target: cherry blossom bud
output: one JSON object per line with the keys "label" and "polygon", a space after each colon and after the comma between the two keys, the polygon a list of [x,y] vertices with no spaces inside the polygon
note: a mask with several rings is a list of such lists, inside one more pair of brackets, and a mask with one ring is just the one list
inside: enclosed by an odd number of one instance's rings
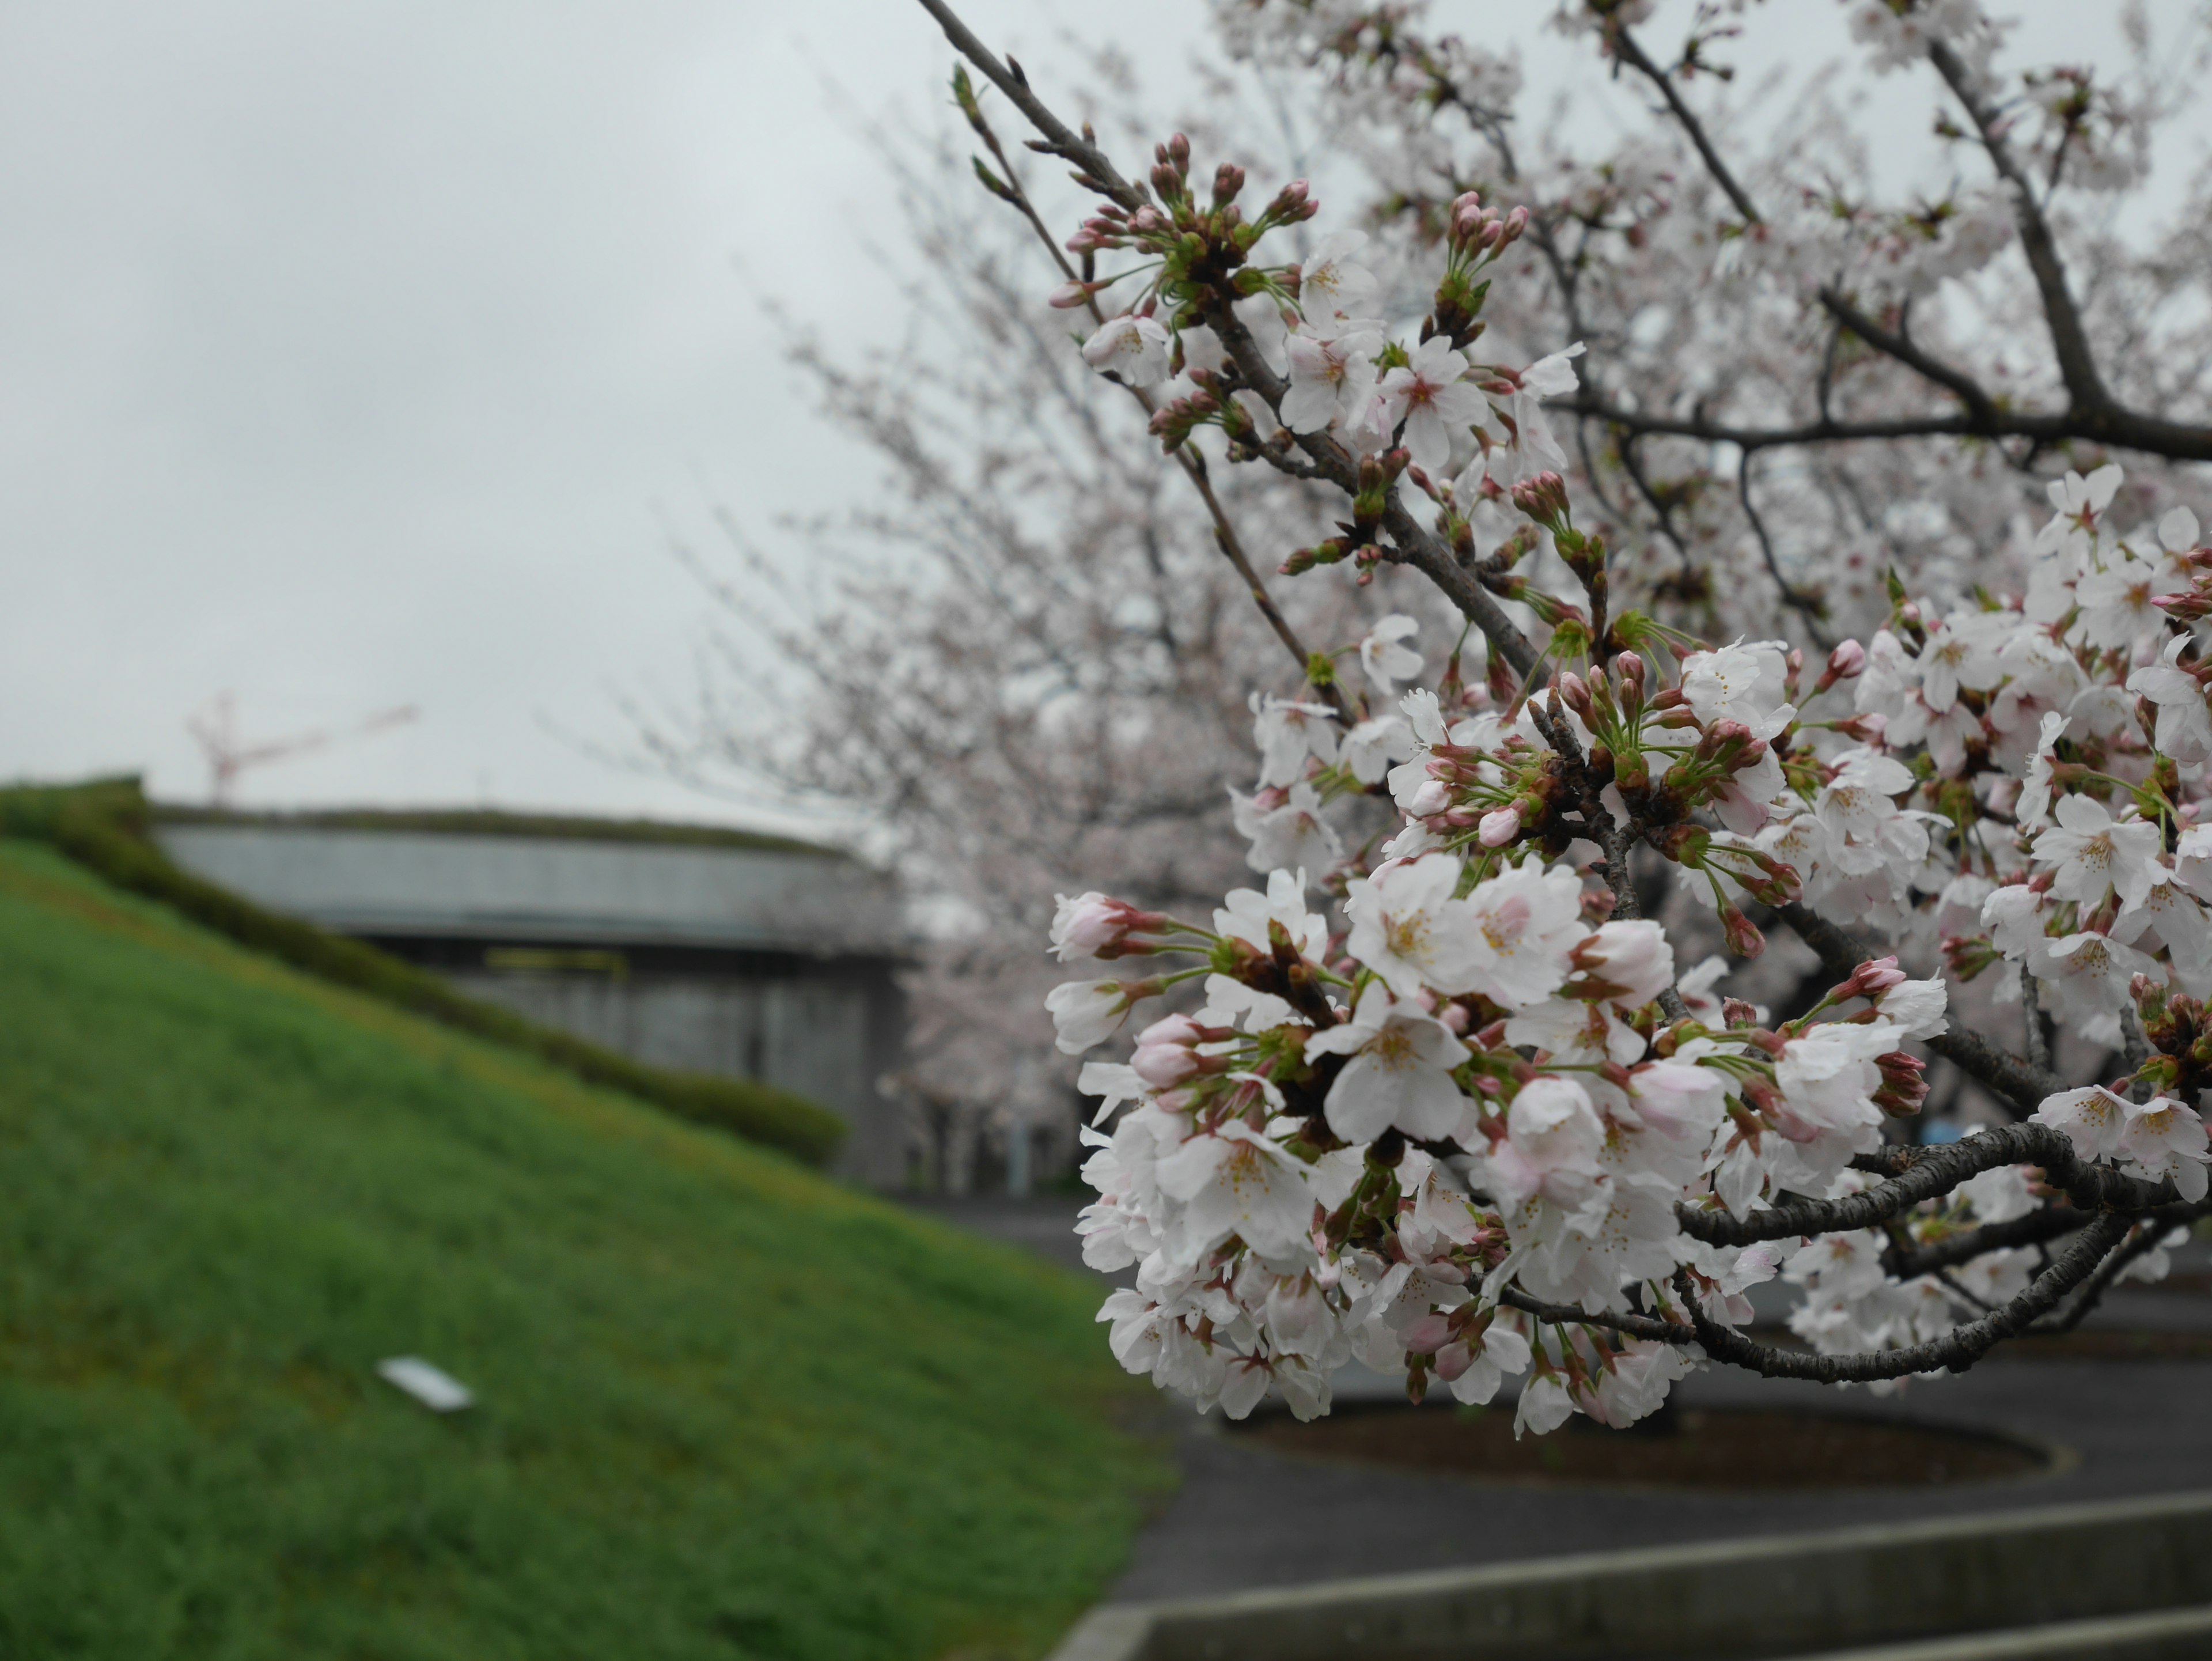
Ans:
{"label": "cherry blossom bud", "polygon": [[2001,959],[2002,955],[1985,935],[1965,936],[1947,936],[1941,941],[1940,948],[1954,973],[1962,981],[1969,981]]}
{"label": "cherry blossom bud", "polygon": [[1562,700],[1567,707],[1587,721],[1594,715],[1594,702],[1589,688],[1579,674],[1569,670],[1559,674],[1557,684]]}
{"label": "cherry blossom bud", "polygon": [[1910,978],[1899,966],[1899,960],[1893,954],[1879,958],[1861,962],[1847,979],[1833,987],[1829,995],[1832,1001],[1841,1002],[1855,998],[1873,998]]}
{"label": "cherry blossom bud", "polygon": [[1157,930],[1169,921],[1164,914],[1143,912],[1121,900],[1092,891],[1074,897],[1056,895],[1057,909],[1050,935],[1053,953],[1063,963],[1094,957],[1115,958],[1127,950],[1146,950],[1142,942],[1131,946],[1127,936],[1139,930]]}
{"label": "cherry blossom bud", "polygon": [[1518,803],[1484,814],[1480,822],[1479,839],[1482,846],[1488,848],[1501,847],[1515,840],[1521,833],[1522,816]]}
{"label": "cherry blossom bud", "polygon": [[1446,812],[1450,805],[1449,788],[1441,780],[1431,779],[1419,787],[1407,803],[1406,812],[1415,818],[1425,818]]}
{"label": "cherry blossom bud", "polygon": [[1722,1007],[1723,1020],[1725,1026],[1733,1029],[1758,1027],[1761,1016],[1758,1007],[1743,1000],[1732,996],[1723,998]]}
{"label": "cherry blossom bud", "polygon": [[1747,959],[1756,958],[1763,952],[1765,943],[1763,934],[1740,909],[1730,902],[1722,909],[1720,915],[1728,946],[1731,952]]}
{"label": "cherry blossom bud", "polygon": [[1884,1082],[1869,1098],[1888,1116],[1902,1117],[1917,1115],[1929,1093],[1929,1086],[1923,1075],[1927,1063],[1909,1053],[1895,1050],[1874,1058]]}
{"label": "cherry blossom bud", "polygon": [[1166,1017],[1141,1031],[1130,1063],[1141,1080],[1157,1089],[1169,1089],[1197,1074],[1203,1065],[1194,1047],[1204,1037],[1204,1030],[1188,1016],[1178,1014]]}
{"label": "cherry blossom bud", "polygon": [[1558,472],[1546,471],[1512,486],[1511,496],[1516,505],[1532,520],[1556,531],[1558,523],[1569,510],[1565,483]]}
{"label": "cherry blossom bud", "polygon": [[1856,678],[1863,671],[1867,657],[1864,647],[1857,640],[1845,640],[1831,651],[1827,665],[1814,689],[1815,694],[1826,691],[1838,681]]}

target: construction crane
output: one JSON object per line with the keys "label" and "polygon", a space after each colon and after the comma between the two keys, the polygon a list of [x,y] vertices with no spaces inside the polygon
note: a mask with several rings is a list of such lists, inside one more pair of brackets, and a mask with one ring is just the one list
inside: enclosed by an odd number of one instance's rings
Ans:
{"label": "construction crane", "polygon": [[186,727],[200,746],[210,767],[211,803],[217,807],[228,806],[236,779],[245,770],[313,751],[414,721],[420,712],[411,705],[376,713],[351,726],[331,730],[314,729],[276,739],[247,744],[237,736],[234,695],[225,691],[204,709],[187,717]]}

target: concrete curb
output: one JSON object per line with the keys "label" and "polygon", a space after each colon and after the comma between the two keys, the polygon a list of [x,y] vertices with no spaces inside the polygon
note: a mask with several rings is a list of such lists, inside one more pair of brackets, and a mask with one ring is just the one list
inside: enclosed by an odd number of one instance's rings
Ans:
{"label": "concrete curb", "polygon": [[[1827,1652],[1887,1645],[1864,1661],[1991,1661],[2016,1653],[2059,1658],[2112,1652],[2147,1661],[2169,1654],[2212,1652],[2184,1617],[2208,1621],[2212,1597],[2212,1558],[2201,1546],[2212,1517],[2212,1491],[1867,1527],[1809,1535],[1660,1548],[1322,1584],[1288,1591],[1249,1591],[1218,1598],[1098,1607],[1067,1635],[1051,1661],[1463,1661],[1540,1652],[1548,1658],[1695,1655],[1706,1661]],[[2088,1649],[2021,1650],[2017,1645],[2062,1622],[2105,1628]],[[2133,1640],[2114,1628],[2115,1616],[2140,1628]]]}
{"label": "concrete curb", "polygon": [[1805,1661],[2197,1661],[2212,1652],[2212,1605],[2095,1620],[1844,1652],[1830,1652]]}

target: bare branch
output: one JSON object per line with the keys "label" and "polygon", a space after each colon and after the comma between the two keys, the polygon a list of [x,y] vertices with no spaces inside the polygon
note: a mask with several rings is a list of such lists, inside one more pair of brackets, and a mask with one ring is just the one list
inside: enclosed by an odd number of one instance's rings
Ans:
{"label": "bare branch", "polygon": [[1968,1262],[1990,1251],[2048,1242],[2087,1226],[2094,1215],[2064,1207],[2046,1206],[2002,1224],[1990,1224],[1909,1249],[1900,1248],[1884,1254],[1885,1270],[1901,1281]]}
{"label": "bare branch", "polygon": [[1044,138],[1042,148],[1079,167],[1078,182],[1097,189],[1123,208],[1133,211],[1149,198],[1143,188],[1123,179],[1089,136],[1079,136],[1067,129],[1031,89],[1018,64],[1000,62],[942,0],[918,0],[924,9],[936,20],[954,47],[1006,94]]}
{"label": "bare branch", "polygon": [[1984,1171],[2014,1165],[2039,1165],[2051,1186],[2063,1190],[2084,1211],[2110,1210],[2132,1216],[2182,1202],[2172,1180],[2152,1183],[2079,1159],[2066,1135],[2044,1124],[2025,1123],[1995,1128],[1948,1145],[1896,1149],[1892,1153],[1899,1175],[1858,1193],[1832,1201],[1802,1200],[1741,1216],[1677,1205],[1677,1216],[1684,1232],[1709,1244],[1731,1246],[1865,1228],[1887,1220],[1927,1200],[1940,1197]]}
{"label": "bare branch", "polygon": [[1947,41],[1930,38],[1929,58],[1967,113],[1996,172],[2013,189],[2014,214],[2025,255],[2041,299],[2062,378],[2075,410],[2111,410],[2112,401],[2097,369],[2081,314],[2069,289],[2056,240],[2036,199],[2034,186],[2006,142],[1998,113],[1984,101],[1966,66]]}
{"label": "bare branch", "polygon": [[1821,609],[1818,601],[1793,585],[1782,570],[1767,530],[1757,509],[1751,490],[1750,474],[1753,452],[1745,451],[1740,453],[1737,477],[1740,500],[1760,548],[1766,567],[1785,603],[1800,613],[1810,639],[1824,652],[1834,645],[1821,625]]}
{"label": "bare branch", "polygon": [[1650,58],[1625,25],[1609,28],[1607,37],[1617,57],[1648,78],[1656,87],[1679,125],[1682,127],[1712,176],[1747,223],[1759,223],[1762,217],[1746,191],[1720,156],[1698,118],[1682,100],[1669,75]]}
{"label": "bare branch", "polygon": [[[1202,458],[1187,447],[1177,451],[1176,459],[1203,502],[1212,519],[1215,545],[1236,570],[1261,614],[1295,661],[1302,678],[1308,674],[1312,660],[1305,647],[1274,602],[1250,561],[1234,524],[1214,489]],[[1064,277],[1074,280],[1076,273],[1044,222],[989,125],[971,110],[970,122],[1004,168],[1005,179],[994,192],[1017,207],[1047,247]],[[1316,688],[1348,727],[1355,719],[1350,701],[1334,683]],[[924,4],[945,24],[957,46],[967,32],[945,8],[925,0]],[[1156,402],[1144,388],[1125,387],[1149,417],[1157,409]],[[1103,318],[1093,297],[1085,303],[1095,322],[1103,325]]]}
{"label": "bare branch", "polygon": [[1999,410],[1984,421],[1969,412],[1843,422],[1824,417],[1790,426],[1740,426],[1698,416],[1683,417],[1632,410],[1585,390],[1573,405],[1577,414],[1607,423],[1630,433],[1670,435],[1734,444],[1749,452],[1776,447],[1939,437],[2028,440],[2039,447],[2079,439],[2178,460],[2212,460],[2212,427],[2191,426],[2108,405],[2089,409],[2076,407],[2055,416]]}
{"label": "bare branch", "polygon": [[[1972,417],[1986,424],[1999,419],[1996,403],[1972,377],[1927,355],[1905,332],[1887,331],[1863,313],[1832,287],[1824,287],[1820,292],[1820,303],[1838,322],[1869,345],[1957,395]],[[1820,406],[1826,413],[1825,394]]]}

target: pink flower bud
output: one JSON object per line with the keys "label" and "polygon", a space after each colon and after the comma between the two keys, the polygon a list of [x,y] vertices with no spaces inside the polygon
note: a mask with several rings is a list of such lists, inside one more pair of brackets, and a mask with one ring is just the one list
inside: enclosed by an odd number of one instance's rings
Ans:
{"label": "pink flower bud", "polygon": [[1056,309],[1071,309],[1081,307],[1087,301],[1097,285],[1079,283],[1068,283],[1053,290],[1048,300],[1048,306]]}
{"label": "pink flower bud", "polygon": [[1074,897],[1059,896],[1049,940],[1055,957],[1063,963],[1094,957],[1121,956],[1133,931],[1160,928],[1167,921],[1163,915],[1140,911],[1128,904],[1093,891]]}
{"label": "pink flower bud", "polygon": [[1445,812],[1450,805],[1450,793],[1448,786],[1439,780],[1431,779],[1419,787],[1407,803],[1406,810],[1413,818],[1425,818]]}
{"label": "pink flower bud", "polygon": [[1893,954],[1876,959],[1862,961],[1847,979],[1832,989],[1830,996],[1838,1002],[1856,998],[1874,998],[1910,978],[1899,966],[1899,960]]}
{"label": "pink flower bud", "polygon": [[1480,820],[1478,833],[1480,844],[1486,848],[1501,847],[1515,840],[1521,832],[1522,817],[1518,805],[1512,805],[1485,814]]}
{"label": "pink flower bud", "polygon": [[1927,1063],[1908,1053],[1897,1050],[1875,1057],[1875,1064],[1884,1081],[1870,1099],[1887,1114],[1894,1116],[1911,1116],[1918,1114],[1929,1093],[1929,1086],[1923,1075]]}
{"label": "pink flower bud", "polygon": [[1186,1014],[1165,1017],[1141,1031],[1131,1065],[1143,1080],[1156,1089],[1170,1089],[1196,1074],[1202,1066],[1194,1047],[1204,1031]]}
{"label": "pink flower bud", "polygon": [[1747,959],[1756,958],[1763,952],[1765,942],[1760,932],[1738,907],[1731,903],[1724,906],[1720,914],[1729,949],[1736,955]]}
{"label": "pink flower bud", "polygon": [[1845,640],[1831,651],[1826,666],[1815,686],[1815,693],[1824,692],[1839,681],[1855,678],[1863,672],[1867,657],[1864,647],[1857,640]]}

